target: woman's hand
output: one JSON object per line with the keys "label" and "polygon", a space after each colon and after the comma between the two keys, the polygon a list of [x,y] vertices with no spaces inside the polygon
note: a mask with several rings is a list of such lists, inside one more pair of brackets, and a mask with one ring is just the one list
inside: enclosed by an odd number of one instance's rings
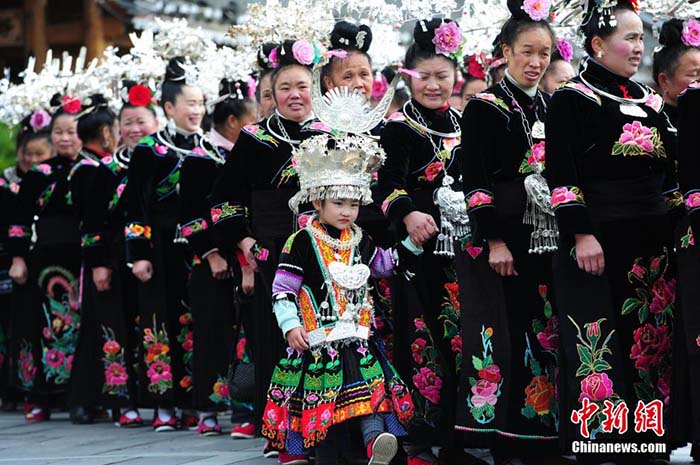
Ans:
{"label": "woman's hand", "polygon": [[242,290],[244,294],[248,296],[253,294],[255,287],[255,273],[250,265],[246,265],[241,267],[242,274],[241,283]]}
{"label": "woman's hand", "polygon": [[253,272],[257,271],[257,261],[251,249],[255,245],[256,241],[253,237],[246,237],[237,244],[239,249],[243,252],[245,260],[247,261],[249,266],[252,268]]}
{"label": "woman's hand", "polygon": [[289,330],[286,336],[289,346],[293,349],[300,352],[308,349],[309,348],[307,335],[305,331],[302,327],[299,327]]}
{"label": "woman's hand", "polygon": [[19,285],[23,285],[26,284],[28,277],[28,269],[25,261],[23,257],[13,257],[11,267],[9,271],[9,275],[12,280]]}
{"label": "woman's hand", "polygon": [[575,238],[576,240],[576,257],[579,268],[588,273],[598,276],[603,274],[605,267],[605,261],[602,247],[594,235],[590,234],[577,234]]}
{"label": "woman's hand", "polygon": [[151,261],[145,260],[139,260],[133,263],[132,273],[144,284],[152,278],[153,270]]}
{"label": "woman's hand", "polygon": [[92,269],[92,278],[96,288],[98,292],[108,291],[110,288],[112,270],[107,267],[96,267]]}
{"label": "woman's hand", "polygon": [[205,257],[210,267],[212,275],[215,279],[219,280],[228,279],[231,275],[227,261],[217,252],[215,251],[210,253]]}
{"label": "woman's hand", "polygon": [[428,241],[437,233],[438,229],[432,216],[418,211],[413,211],[404,217],[403,220],[409,235],[414,244],[421,245]]}
{"label": "woman's hand", "polygon": [[506,243],[500,239],[498,240],[488,240],[489,252],[488,262],[491,267],[497,274],[503,277],[508,276],[518,276],[517,270],[515,270],[513,257]]}

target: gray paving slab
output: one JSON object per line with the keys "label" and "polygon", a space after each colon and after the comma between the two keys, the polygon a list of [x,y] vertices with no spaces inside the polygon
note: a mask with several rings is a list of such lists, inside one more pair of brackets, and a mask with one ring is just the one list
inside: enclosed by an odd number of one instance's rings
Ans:
{"label": "gray paving slab", "polygon": [[[135,429],[120,429],[110,422],[99,422],[93,425],[78,426],[70,424],[66,413],[55,414],[49,423],[27,424],[20,412],[0,413],[0,465],[223,465],[278,465],[276,460],[263,458],[260,454],[265,441],[261,439],[232,441],[228,436],[201,438],[193,431],[181,431],[169,433],[156,433],[147,427]],[[690,465],[690,446],[673,452],[672,465]],[[228,422],[221,418],[222,426],[228,427]],[[485,459],[489,456],[482,451],[480,455]]]}

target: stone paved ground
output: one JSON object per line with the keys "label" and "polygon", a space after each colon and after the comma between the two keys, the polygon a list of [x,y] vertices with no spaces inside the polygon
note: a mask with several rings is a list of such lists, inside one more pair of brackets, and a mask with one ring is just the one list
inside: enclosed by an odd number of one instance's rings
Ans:
{"label": "stone paved ground", "polygon": [[[235,464],[258,465],[277,465],[276,459],[264,459],[260,454],[263,444],[261,439],[233,441],[226,435],[211,438],[201,438],[193,431],[183,431],[155,434],[150,428],[118,429],[112,423],[104,421],[93,425],[78,426],[70,424],[67,414],[55,414],[50,422],[35,424],[26,424],[21,413],[0,413],[0,465],[107,465],[111,464],[128,465],[222,465]],[[688,447],[672,454],[673,465],[691,464]],[[221,418],[225,430],[229,422]]]}

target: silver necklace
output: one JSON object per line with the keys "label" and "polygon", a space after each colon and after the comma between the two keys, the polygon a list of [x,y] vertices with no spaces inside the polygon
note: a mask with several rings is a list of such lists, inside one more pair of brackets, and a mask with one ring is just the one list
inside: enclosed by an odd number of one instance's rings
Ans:
{"label": "silver necklace", "polygon": [[[535,112],[535,116],[536,120],[532,127],[527,119],[523,109],[503,80],[499,85],[510,99],[521,115],[521,123],[530,147],[534,146],[534,139],[545,140],[545,124],[540,120],[536,107]],[[547,105],[541,93],[538,91],[535,97],[535,101],[536,103],[538,96],[545,112],[547,109]]]}
{"label": "silver necklace", "polygon": [[[428,129],[426,122],[421,114],[409,100],[404,106],[404,115],[414,124],[427,132],[436,160],[437,159],[443,164],[443,168],[445,168],[445,163],[440,154],[440,149],[443,139],[448,138],[456,138],[461,137],[461,132],[459,123],[453,113],[448,110],[453,128],[456,128],[455,132],[451,133],[442,133]],[[410,109],[414,114],[417,120],[415,120],[408,115],[407,109]],[[434,135],[439,137],[440,141],[436,144],[432,137]]]}
{"label": "silver necklace", "polygon": [[[522,224],[534,226],[530,236],[530,247],[528,251],[531,254],[540,254],[557,250],[558,229],[551,203],[551,194],[547,183],[542,174],[542,167],[537,162],[533,166],[533,172],[524,179],[524,186],[527,196],[527,202]],[[520,113],[522,126],[525,133],[530,151],[534,145],[534,139],[545,139],[544,125],[540,120],[535,107],[536,123],[531,128],[523,109],[503,80],[499,86],[511,100],[516,109]],[[547,105],[539,90],[535,97],[535,103],[538,95],[546,113]]]}
{"label": "silver necklace", "polygon": [[319,218],[315,215],[309,222],[306,228],[316,239],[324,242],[331,246],[335,251],[341,251],[350,250],[359,245],[362,239],[363,235],[362,229],[355,225],[354,224],[350,226],[352,234],[352,238],[347,241],[342,241],[331,236],[328,233],[313,225],[314,221]]}
{"label": "silver necklace", "polygon": [[592,85],[584,78],[583,74],[586,70],[585,68],[579,75],[582,82],[594,92],[599,95],[605,97],[618,103],[620,103],[619,109],[621,113],[633,117],[644,118],[648,116],[646,112],[641,108],[638,105],[647,103],[649,92],[645,87],[631,79],[629,81],[635,84],[642,91],[643,96],[639,98],[626,98],[617,96],[604,91]]}
{"label": "silver necklace", "polygon": [[[459,122],[456,117],[452,108],[448,109],[451,121],[453,125],[453,133],[444,133],[430,129],[427,125],[419,110],[416,108],[410,100],[404,104],[403,113],[409,121],[419,127],[427,133],[433,135],[443,138],[456,138],[461,136],[461,130]],[[413,114],[415,119],[409,114],[408,109],[410,109]]]}
{"label": "silver necklace", "polygon": [[[267,120],[266,125],[267,128],[270,133],[277,138],[289,144],[294,148],[302,141],[298,140],[291,139],[282,122],[278,113],[275,113]],[[280,134],[276,132],[270,127],[270,122],[274,118],[278,127]]]}

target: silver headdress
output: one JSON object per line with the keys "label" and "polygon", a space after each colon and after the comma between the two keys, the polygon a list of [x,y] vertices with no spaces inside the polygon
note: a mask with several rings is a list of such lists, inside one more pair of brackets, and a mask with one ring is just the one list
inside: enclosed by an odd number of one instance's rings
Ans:
{"label": "silver headdress", "polygon": [[356,89],[345,87],[336,87],[323,95],[321,88],[321,70],[328,60],[323,60],[314,67],[312,78],[311,99],[312,107],[317,118],[334,130],[346,133],[361,134],[368,132],[379,124],[388,110],[393,99],[397,85],[401,75],[397,72],[386,93],[377,105],[373,108],[364,94]]}
{"label": "silver headdress", "polygon": [[300,181],[300,191],[289,200],[290,209],[298,213],[298,208],[301,203],[325,199],[357,199],[365,205],[371,203],[372,197],[370,187],[373,173],[377,172],[385,159],[385,153],[376,141],[367,136],[348,134],[319,134],[303,141],[293,152],[293,165]]}

